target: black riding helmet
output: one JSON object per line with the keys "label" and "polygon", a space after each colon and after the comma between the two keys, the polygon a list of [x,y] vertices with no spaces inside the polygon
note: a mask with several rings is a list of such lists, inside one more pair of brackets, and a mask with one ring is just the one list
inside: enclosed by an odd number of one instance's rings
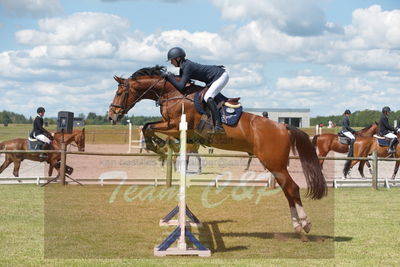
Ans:
{"label": "black riding helmet", "polygon": [[178,47],[175,47],[171,48],[168,52],[167,57],[167,61],[169,61],[173,59],[178,57],[185,58],[186,54],[184,50],[182,48]]}
{"label": "black riding helmet", "polygon": [[46,111],[45,110],[43,107],[39,107],[38,109],[37,107],[37,113],[41,113]]}
{"label": "black riding helmet", "polygon": [[382,108],[382,113],[391,112],[391,111],[390,107],[386,106]]}
{"label": "black riding helmet", "polygon": [[351,114],[351,111],[348,109],[346,109],[344,113],[345,114]]}

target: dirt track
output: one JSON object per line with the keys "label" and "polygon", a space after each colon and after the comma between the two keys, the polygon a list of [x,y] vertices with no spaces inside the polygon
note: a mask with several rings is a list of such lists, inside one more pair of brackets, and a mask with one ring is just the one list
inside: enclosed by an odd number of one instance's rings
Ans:
{"label": "dirt track", "polygon": [[[157,156],[151,157],[115,157],[93,156],[68,155],[66,163],[74,168],[73,178],[82,179],[90,179],[97,180],[102,176],[110,178],[116,176],[116,172],[126,173],[127,177],[134,179],[139,179],[152,177],[165,178],[166,167],[161,167],[161,163]],[[247,162],[247,158],[202,158],[202,175],[194,175],[198,168],[198,161],[192,156],[189,166],[189,172],[192,177],[201,178],[213,178],[221,174],[229,172],[232,174],[232,179],[239,179],[245,176],[248,178],[253,177],[264,178],[268,178],[270,174],[265,171],[257,159],[253,159],[249,172],[244,172]],[[20,177],[42,177],[47,176],[47,166],[43,163],[26,160],[21,163]],[[324,166],[324,173],[328,182],[332,181],[333,177],[341,177],[344,161],[325,161]],[[127,152],[127,145],[112,145],[98,144],[92,145],[90,144],[86,146],[86,152]],[[305,181],[299,160],[291,160],[289,166],[289,171],[295,181],[302,187],[306,186]],[[394,166],[394,162],[379,162],[379,177],[390,177],[393,171]],[[13,177],[12,173],[13,165],[10,165],[0,176],[0,178],[9,177]],[[354,169],[350,175],[354,178],[359,178],[358,170]],[[344,155],[336,153],[331,153],[327,156],[344,156]],[[216,151],[213,153],[235,153],[224,151]],[[4,162],[4,155],[0,155],[0,162]],[[367,167],[364,174],[370,177]],[[76,150],[76,148],[70,148],[70,150]],[[131,152],[139,152],[135,150]]]}

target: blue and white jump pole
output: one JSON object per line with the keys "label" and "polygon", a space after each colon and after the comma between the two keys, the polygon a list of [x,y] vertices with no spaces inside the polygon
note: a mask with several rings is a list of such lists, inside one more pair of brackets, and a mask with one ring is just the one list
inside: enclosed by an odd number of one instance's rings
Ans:
{"label": "blue and white jump pole", "polygon": [[[201,223],[197,218],[188,208],[186,204],[186,177],[187,167],[186,163],[187,147],[187,125],[186,116],[184,112],[184,104],[182,104],[182,114],[179,127],[180,133],[180,179],[179,202],[178,206],[174,209],[160,221],[160,225],[177,225],[177,227],[159,246],[154,248],[154,256],[181,255],[195,255],[205,257],[211,256],[210,250],[203,246],[194,236],[187,227],[195,225],[200,227]],[[188,248],[187,246],[186,239],[189,239],[196,248]],[[173,248],[169,247],[177,240],[177,247]],[[178,214],[178,221],[171,220],[171,218]],[[185,220],[187,215],[189,217],[190,221]]]}

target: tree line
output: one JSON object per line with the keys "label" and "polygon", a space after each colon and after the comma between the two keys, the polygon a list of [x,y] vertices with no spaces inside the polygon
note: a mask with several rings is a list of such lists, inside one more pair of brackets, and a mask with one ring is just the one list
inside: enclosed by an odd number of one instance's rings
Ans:
{"label": "tree line", "polygon": [[[30,117],[28,118],[23,115],[12,112],[7,111],[3,110],[5,111],[0,112],[0,124],[32,124],[34,118]],[[78,114],[77,118],[81,118],[84,120],[86,125],[95,125],[110,124],[110,121],[108,119],[108,114],[102,115],[98,115],[93,112],[89,112],[86,117],[83,113]],[[145,123],[157,121],[161,120],[161,116],[125,116],[121,121],[122,124],[128,124],[128,119],[134,125],[144,125]],[[49,124],[57,124],[57,118],[45,117],[43,120]]]}
{"label": "tree line", "polygon": [[[358,127],[366,127],[370,125],[375,122],[379,122],[380,116],[381,118],[382,112],[380,111],[372,110],[368,110],[356,111],[351,114],[350,119],[351,126]],[[323,124],[327,126],[329,121],[331,121],[340,127],[343,114],[339,115],[319,116],[310,119],[310,125],[317,125]],[[400,125],[400,109],[399,111],[393,112],[389,116],[389,122],[393,125],[395,119]]]}
{"label": "tree line", "polygon": [[[371,110],[354,111],[350,117],[351,126],[358,127],[365,127],[371,125],[374,121],[378,122],[381,115],[381,111]],[[2,111],[0,114],[0,124],[30,124],[34,121],[32,117],[27,118],[23,115],[7,111]],[[89,112],[86,117],[82,112],[76,116],[84,120],[86,125],[96,125],[109,124],[108,114],[103,115],[99,115],[93,112]],[[161,116],[125,116],[121,121],[122,124],[127,124],[128,119],[134,125],[143,125],[147,123],[161,120]],[[310,125],[313,126],[319,124],[327,125],[330,120],[337,125],[340,126],[343,115],[318,116],[310,119]],[[400,125],[400,110],[390,114],[389,119],[390,123],[393,125],[394,120],[397,120]],[[58,118],[51,118],[45,117],[45,121],[49,124],[56,124]]]}

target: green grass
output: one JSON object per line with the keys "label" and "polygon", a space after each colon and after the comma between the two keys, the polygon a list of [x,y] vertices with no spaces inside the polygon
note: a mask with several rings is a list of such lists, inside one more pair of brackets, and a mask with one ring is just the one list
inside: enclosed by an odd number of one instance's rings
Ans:
{"label": "green grass", "polygon": [[[128,126],[124,125],[85,125],[86,139],[86,144],[128,144]],[[0,125],[0,142],[16,138],[27,138],[28,134],[32,129],[32,125],[28,124],[11,124],[5,128],[3,125]],[[133,126],[132,137],[133,141],[139,139],[139,132],[136,126]],[[56,125],[51,125],[45,129],[54,132],[56,131]]]}
{"label": "green grass", "polygon": [[[0,186],[0,266],[169,266],[173,265],[202,266],[322,266],[394,266],[399,264],[398,253],[400,246],[400,210],[398,198],[400,190],[396,189],[374,191],[370,189],[337,189],[322,201],[303,200],[307,212],[313,223],[308,242],[302,242],[298,236],[292,233],[286,199],[279,193],[259,198],[257,203],[258,189],[246,192],[241,189],[227,188],[220,192],[211,189],[206,199],[205,188],[196,187],[188,189],[188,204],[205,225],[201,231],[193,230],[213,252],[211,258],[180,257],[156,258],[152,256],[152,248],[158,244],[172,231],[172,227],[158,227],[158,220],[174,207],[176,200],[172,192],[170,198],[160,197],[166,188],[139,187],[135,192],[130,187],[85,187],[69,186],[65,188],[55,186],[44,189],[36,186],[20,185]],[[204,203],[216,203],[225,199],[222,204],[208,209]]]}

